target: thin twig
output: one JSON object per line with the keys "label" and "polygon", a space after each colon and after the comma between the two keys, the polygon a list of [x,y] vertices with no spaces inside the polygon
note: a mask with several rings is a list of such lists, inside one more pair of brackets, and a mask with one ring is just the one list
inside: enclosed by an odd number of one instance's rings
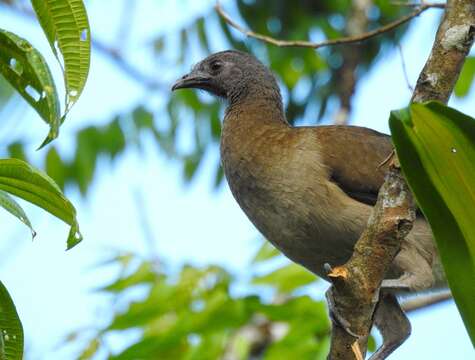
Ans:
{"label": "thin twig", "polygon": [[414,91],[414,87],[411,85],[407,71],[406,65],[403,53],[402,47],[399,42],[397,42],[397,46],[399,51],[403,73],[407,86],[411,93],[415,92]]}
{"label": "thin twig", "polygon": [[446,4],[430,3],[421,3],[418,8],[409,14],[403,17],[377,29],[363,33],[359,35],[343,37],[335,39],[327,40],[320,42],[313,42],[301,40],[290,41],[277,39],[272,37],[257,33],[251,30],[248,30],[235,22],[222,8],[219,0],[217,1],[214,7],[216,11],[223,19],[226,23],[245,35],[280,47],[301,47],[317,49],[322,47],[343,44],[355,43],[360,42],[393,30],[403,24],[416,17],[425,11],[431,8],[444,8]]}

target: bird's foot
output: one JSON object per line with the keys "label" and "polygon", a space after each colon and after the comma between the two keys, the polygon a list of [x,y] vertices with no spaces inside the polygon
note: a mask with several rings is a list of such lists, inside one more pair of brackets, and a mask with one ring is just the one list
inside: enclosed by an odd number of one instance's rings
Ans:
{"label": "bird's foot", "polygon": [[386,279],[382,281],[381,288],[387,290],[394,292],[407,292],[418,291],[429,288],[434,284],[434,278],[431,272],[423,273],[423,272],[415,274],[410,272],[405,272],[403,275],[396,279]]}
{"label": "bird's foot", "polygon": [[387,279],[383,280],[381,284],[381,288],[386,290],[399,292],[402,291],[410,291],[411,289],[410,285],[400,279]]}

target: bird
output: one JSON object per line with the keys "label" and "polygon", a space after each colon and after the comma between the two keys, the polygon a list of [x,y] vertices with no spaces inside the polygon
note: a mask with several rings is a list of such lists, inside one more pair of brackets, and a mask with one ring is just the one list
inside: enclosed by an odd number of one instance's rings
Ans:
{"label": "bird", "polygon": [[[390,136],[364,127],[345,125],[293,126],[286,120],[281,93],[276,78],[264,64],[251,54],[233,49],[212,54],[195,65],[192,70],[174,83],[172,91],[180,89],[200,89],[227,101],[222,128],[220,144],[221,163],[232,194],[241,208],[260,233],[287,257],[316,275],[327,280],[328,266],[334,267],[344,265],[352,255],[354,246],[366,226],[387,169],[387,165],[380,166],[393,150]],[[409,321],[399,305],[396,296],[400,291],[417,293],[429,289],[446,288],[446,281],[431,230],[423,216],[419,214],[414,222],[413,228],[404,240],[381,285],[381,296],[374,315],[374,324],[382,333],[383,343],[372,356],[372,360],[384,359],[406,340],[412,330]]]}

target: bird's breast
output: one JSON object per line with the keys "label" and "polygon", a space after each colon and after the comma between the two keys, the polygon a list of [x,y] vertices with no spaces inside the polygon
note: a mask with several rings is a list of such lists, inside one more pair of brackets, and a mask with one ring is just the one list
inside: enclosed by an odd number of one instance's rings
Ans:
{"label": "bird's breast", "polygon": [[258,132],[253,131],[237,138],[227,136],[225,128],[222,138],[221,153],[224,172],[233,195],[250,220],[264,236],[291,259],[303,265],[313,272],[320,273],[323,263],[327,262],[333,265],[344,261],[351,255],[352,245],[359,234],[355,229],[363,226],[343,218],[346,212],[342,209],[346,206],[339,197],[331,192],[338,191],[328,180],[328,175],[319,158],[318,144],[308,145],[305,138],[301,138],[292,128],[262,128]]}

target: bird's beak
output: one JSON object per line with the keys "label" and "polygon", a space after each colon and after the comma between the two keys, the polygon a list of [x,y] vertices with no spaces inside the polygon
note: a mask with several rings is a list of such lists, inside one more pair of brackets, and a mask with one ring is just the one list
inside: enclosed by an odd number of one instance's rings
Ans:
{"label": "bird's beak", "polygon": [[200,71],[193,71],[185,75],[181,78],[176,81],[172,87],[172,91],[179,89],[188,88],[194,88],[207,89],[209,86],[211,80],[210,76]]}

